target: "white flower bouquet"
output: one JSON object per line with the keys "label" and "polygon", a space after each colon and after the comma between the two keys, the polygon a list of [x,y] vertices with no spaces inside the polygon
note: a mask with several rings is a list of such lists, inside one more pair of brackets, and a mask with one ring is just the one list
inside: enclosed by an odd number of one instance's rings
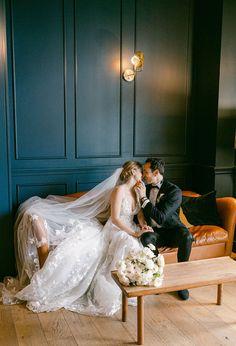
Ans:
{"label": "white flower bouquet", "polygon": [[128,286],[153,286],[157,287],[161,286],[163,278],[163,269],[165,264],[163,255],[159,254],[156,257],[153,251],[155,250],[155,246],[149,243],[148,247],[144,247],[142,250],[136,251],[130,251],[126,257],[122,260],[117,263],[117,273],[119,280],[123,285]]}

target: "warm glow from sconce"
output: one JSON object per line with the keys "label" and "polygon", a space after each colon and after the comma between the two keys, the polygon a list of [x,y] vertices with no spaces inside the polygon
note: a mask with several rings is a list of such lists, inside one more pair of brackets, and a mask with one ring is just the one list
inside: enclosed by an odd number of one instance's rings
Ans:
{"label": "warm glow from sconce", "polygon": [[5,61],[6,57],[6,44],[4,32],[3,23],[0,23],[0,61],[3,63]]}
{"label": "warm glow from sconce", "polygon": [[119,77],[121,70],[120,63],[120,59],[114,58],[113,60],[109,62],[111,67],[114,72],[115,72],[116,76],[118,75]]}
{"label": "warm glow from sconce", "polygon": [[144,53],[141,51],[136,51],[134,55],[131,59],[131,61],[133,65],[133,69],[128,68],[124,70],[123,75],[124,80],[128,81],[129,82],[133,81],[136,75],[136,72],[139,72],[143,70],[144,62]]}

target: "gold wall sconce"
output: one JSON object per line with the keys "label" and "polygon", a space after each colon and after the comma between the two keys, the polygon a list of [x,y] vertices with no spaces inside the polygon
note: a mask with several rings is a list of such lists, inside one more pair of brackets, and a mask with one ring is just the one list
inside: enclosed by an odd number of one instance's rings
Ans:
{"label": "gold wall sconce", "polygon": [[131,57],[131,61],[133,65],[133,69],[131,69],[129,68],[124,70],[123,75],[123,79],[128,82],[130,82],[134,80],[137,71],[138,72],[139,72],[143,70],[144,62],[144,53],[141,51],[136,51],[132,58]]}

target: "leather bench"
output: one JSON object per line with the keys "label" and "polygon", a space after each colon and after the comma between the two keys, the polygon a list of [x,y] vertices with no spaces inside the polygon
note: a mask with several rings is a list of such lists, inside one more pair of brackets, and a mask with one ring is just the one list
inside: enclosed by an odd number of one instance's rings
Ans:
{"label": "leather bench", "polygon": [[[190,260],[195,260],[225,256],[230,256],[232,251],[232,247],[234,235],[236,218],[236,199],[231,197],[223,197],[219,198],[216,198],[217,209],[221,222],[222,226],[210,225],[193,226],[189,227],[190,232],[192,233],[195,240],[193,243]],[[177,261],[177,251],[173,248],[163,248],[158,250],[164,255],[166,263],[173,263]],[[183,196],[197,197],[201,195],[191,191],[183,191]],[[67,196],[78,198],[87,192],[78,192]],[[181,220],[188,228],[188,224],[187,220],[181,218]]]}

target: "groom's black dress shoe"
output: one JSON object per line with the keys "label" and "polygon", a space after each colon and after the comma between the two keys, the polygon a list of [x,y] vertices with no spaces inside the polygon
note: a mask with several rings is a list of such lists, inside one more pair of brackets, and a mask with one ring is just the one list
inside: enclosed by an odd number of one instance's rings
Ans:
{"label": "groom's black dress shoe", "polygon": [[181,290],[177,292],[178,295],[181,300],[185,300],[189,299],[189,292],[186,288],[185,290]]}

